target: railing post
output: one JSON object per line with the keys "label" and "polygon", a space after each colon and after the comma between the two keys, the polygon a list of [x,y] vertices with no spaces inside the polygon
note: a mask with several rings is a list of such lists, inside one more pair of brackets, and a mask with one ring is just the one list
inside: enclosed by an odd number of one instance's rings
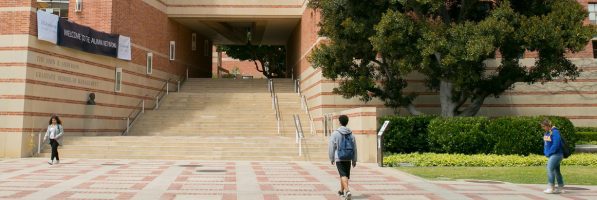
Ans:
{"label": "railing post", "polygon": [[278,135],[281,135],[281,131],[280,120],[277,120],[277,127]]}
{"label": "railing post", "polygon": [[155,110],[157,110],[159,107],[159,96],[156,96],[156,105],[154,109]]}
{"label": "railing post", "polygon": [[126,132],[127,136],[128,135],[130,126],[130,119],[131,118],[127,117]]}
{"label": "railing post", "polygon": [[295,92],[300,96],[301,95],[300,88],[300,81],[297,79],[295,82],[295,87],[296,91]]}
{"label": "railing post", "polygon": [[178,80],[177,83],[177,92],[180,92],[180,80]]}
{"label": "railing post", "polygon": [[144,98],[142,101],[142,108],[141,112],[144,113],[145,107]]}
{"label": "railing post", "polygon": [[169,81],[166,81],[166,96],[169,92]]}
{"label": "railing post", "polygon": [[302,137],[299,142],[299,156],[302,156]]}
{"label": "railing post", "polygon": [[186,79],[184,80],[188,80],[189,76],[189,69],[187,66],[186,71]]}
{"label": "railing post", "polygon": [[38,133],[38,139],[37,154],[39,155],[41,152],[41,146],[42,140],[41,133],[42,132]]}

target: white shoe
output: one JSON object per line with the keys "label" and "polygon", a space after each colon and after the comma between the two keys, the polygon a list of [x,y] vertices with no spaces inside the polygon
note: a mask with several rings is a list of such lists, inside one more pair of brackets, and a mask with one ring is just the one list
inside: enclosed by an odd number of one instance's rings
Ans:
{"label": "white shoe", "polygon": [[347,200],[351,200],[351,198],[352,196],[350,191],[346,191],[345,194],[345,199]]}
{"label": "white shoe", "polygon": [[53,164],[53,161],[51,160],[47,162],[50,166],[51,165]]}
{"label": "white shoe", "polygon": [[560,194],[564,194],[565,192],[564,188],[562,187],[557,187],[555,191],[556,193]]}
{"label": "white shoe", "polygon": [[556,194],[557,192],[557,190],[555,190],[552,188],[548,188],[542,192],[545,192],[543,193],[550,194]]}
{"label": "white shoe", "polygon": [[54,163],[55,164],[59,164],[61,162],[59,160],[55,160]]}

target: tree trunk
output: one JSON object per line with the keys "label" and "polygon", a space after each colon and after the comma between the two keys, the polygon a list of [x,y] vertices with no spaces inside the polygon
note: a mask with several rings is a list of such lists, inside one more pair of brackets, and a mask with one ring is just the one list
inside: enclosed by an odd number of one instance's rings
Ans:
{"label": "tree trunk", "polygon": [[487,96],[485,95],[486,96],[482,96],[474,98],[473,98],[471,103],[463,112],[458,115],[460,116],[474,116],[477,114],[481,107],[484,102],[484,101]]}
{"label": "tree trunk", "polygon": [[455,114],[455,109],[457,105],[457,102],[453,102],[452,93],[453,87],[453,83],[448,82],[444,80],[441,80],[440,85],[440,96],[441,112],[441,116],[448,117],[453,117]]}
{"label": "tree trunk", "polygon": [[412,115],[416,116],[425,114],[417,110],[415,106],[411,103],[407,105],[406,108],[408,112]]}

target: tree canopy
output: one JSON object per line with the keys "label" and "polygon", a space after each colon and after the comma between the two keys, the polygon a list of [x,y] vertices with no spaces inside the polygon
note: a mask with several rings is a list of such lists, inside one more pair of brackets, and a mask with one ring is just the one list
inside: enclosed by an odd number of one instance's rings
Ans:
{"label": "tree canopy", "polygon": [[286,75],[286,50],[284,46],[262,45],[254,45],[249,44],[245,45],[222,45],[218,47],[219,50],[225,52],[229,57],[243,61],[249,61],[254,62],[257,71],[262,72],[264,76],[268,78],[277,77],[282,77]]}
{"label": "tree canopy", "polygon": [[[575,0],[529,0],[521,1],[487,0],[312,0],[308,5],[322,13],[320,35],[329,38],[330,42],[316,47],[309,58],[315,67],[321,67],[323,76],[334,80],[340,79],[339,87],[333,90],[346,98],[357,97],[366,102],[377,96],[388,106],[396,109],[402,107],[416,115],[421,114],[413,103],[417,96],[414,91],[409,92],[404,89],[409,85],[406,76],[415,72],[425,75],[425,84],[428,89],[439,92],[442,116],[471,116],[476,114],[487,97],[498,96],[518,82],[532,83],[549,81],[557,78],[574,79],[579,76],[579,69],[565,56],[583,50],[597,31],[596,27],[583,23],[589,13]],[[533,66],[525,66],[520,61],[526,51],[538,54]],[[489,68],[488,61],[497,61],[497,68]]]}

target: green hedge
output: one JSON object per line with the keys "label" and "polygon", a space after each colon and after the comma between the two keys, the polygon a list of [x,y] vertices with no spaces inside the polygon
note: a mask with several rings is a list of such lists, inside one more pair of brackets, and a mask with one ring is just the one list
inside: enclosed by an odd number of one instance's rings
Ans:
{"label": "green hedge", "polygon": [[578,140],[587,141],[597,141],[597,132],[577,132],[577,136]]}
{"label": "green hedge", "polygon": [[537,154],[543,154],[543,141],[541,136],[545,131],[540,127],[539,123],[545,118],[549,118],[553,125],[558,128],[568,144],[569,149],[573,152],[577,138],[573,124],[567,118],[554,116],[531,117],[523,116],[519,116],[517,117],[501,117],[491,120],[487,129],[488,133],[494,136],[496,142],[492,152],[498,154],[518,154],[522,155]]}
{"label": "green hedge", "polygon": [[380,117],[380,124],[389,119],[390,123],[384,133],[384,151],[388,152],[401,153],[424,152],[428,152],[429,150],[428,136],[427,127],[431,120],[437,117],[433,116],[409,116],[405,117],[395,116]]}
{"label": "green hedge", "polygon": [[[527,117],[523,116],[513,117],[500,117],[490,120],[484,117],[463,117],[441,118],[433,116],[415,116],[407,117],[390,116],[381,118],[381,122],[391,120],[390,124],[384,135],[385,151],[395,153],[427,152],[446,153],[462,153],[467,154],[484,153],[529,155],[530,154],[543,154],[543,144],[542,135],[545,131],[541,129],[539,123],[545,118],[549,118],[554,126],[558,127],[561,133],[566,140],[571,152],[574,152],[575,145],[578,140],[574,126],[568,118],[553,116],[541,116]],[[583,135],[583,140],[588,141],[585,137],[593,138],[594,135],[588,136]]]}
{"label": "green hedge", "polygon": [[545,131],[539,126],[540,118],[538,117],[502,117],[491,120],[487,128],[488,133],[493,136],[496,142],[493,148],[493,153],[498,154],[519,154],[523,155],[536,154],[543,154],[543,139],[540,135]]}
{"label": "green hedge", "polygon": [[597,127],[575,127],[576,132],[597,132]]}
{"label": "green hedge", "polygon": [[428,126],[429,136],[429,144],[432,152],[447,153],[462,153],[466,154],[485,153],[489,153],[492,149],[494,141],[492,137],[487,134],[486,128],[489,121],[486,117],[453,117],[451,118],[437,118],[432,120]]}
{"label": "green hedge", "polygon": [[[492,155],[478,154],[474,155],[454,154],[414,153],[412,154],[396,154],[388,156],[384,158],[384,165],[392,167],[399,166],[405,163],[419,167],[447,166],[474,167],[512,167],[535,166],[545,166],[547,161],[546,157],[539,155],[522,156],[516,155]],[[597,154],[589,154],[583,153],[571,155],[569,158],[563,160],[562,165],[573,166],[593,166],[597,167]]]}

